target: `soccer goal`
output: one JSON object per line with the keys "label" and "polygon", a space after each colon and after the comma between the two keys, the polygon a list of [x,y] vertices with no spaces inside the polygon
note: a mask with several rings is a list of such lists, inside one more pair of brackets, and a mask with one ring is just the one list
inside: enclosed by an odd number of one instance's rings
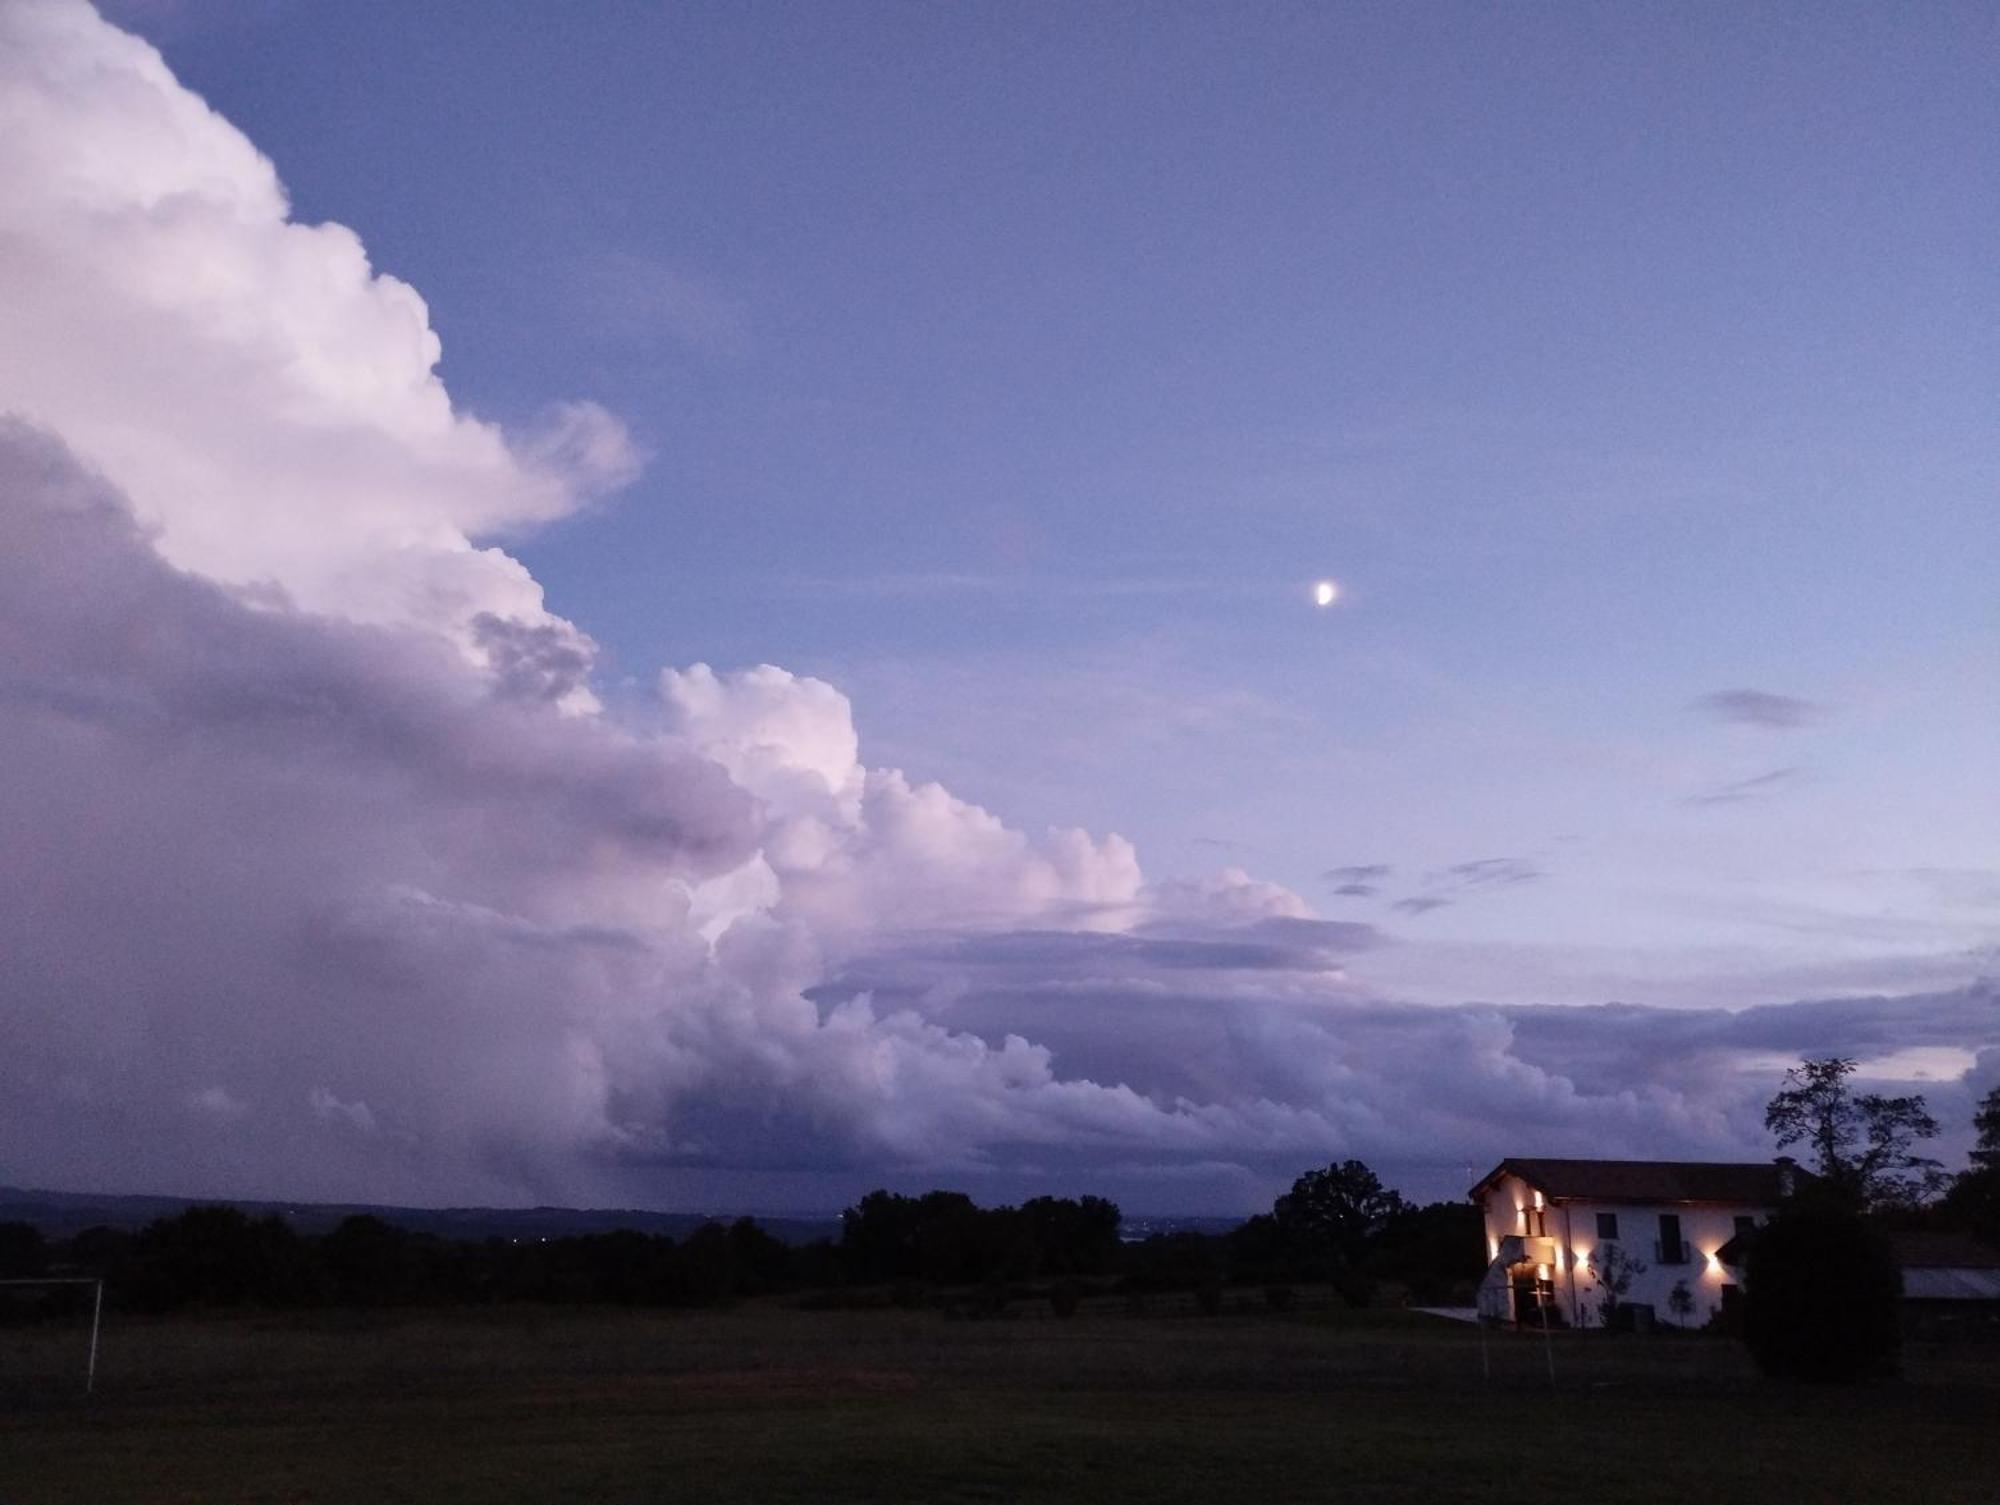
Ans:
{"label": "soccer goal", "polygon": [[[50,1382],[65,1388],[72,1378],[81,1378],[84,1395],[94,1395],[100,1342],[104,1281],[98,1277],[64,1276],[58,1277],[0,1279],[0,1350],[7,1351],[7,1361],[0,1364],[0,1378],[8,1382],[7,1388],[35,1389]],[[88,1347],[80,1341],[77,1321],[88,1313]]]}

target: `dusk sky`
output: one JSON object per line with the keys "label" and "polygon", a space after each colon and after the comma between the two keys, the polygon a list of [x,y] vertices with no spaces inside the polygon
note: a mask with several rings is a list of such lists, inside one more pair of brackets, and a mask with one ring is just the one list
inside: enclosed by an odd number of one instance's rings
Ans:
{"label": "dusk sky", "polygon": [[0,0],[0,1020],[0,1184],[198,1194],[829,1210],[874,1187],[1109,1194],[1132,1212],[1255,1212],[1305,1168],[1356,1155],[1417,1196],[1453,1196],[1503,1154],[1766,1158],[1760,1111],[1789,1061],[1835,1052],[1930,1098],[1955,1169],[1973,1100],[2000,1082],[2000,168],[2000,15],[1990,5],[580,5]]}

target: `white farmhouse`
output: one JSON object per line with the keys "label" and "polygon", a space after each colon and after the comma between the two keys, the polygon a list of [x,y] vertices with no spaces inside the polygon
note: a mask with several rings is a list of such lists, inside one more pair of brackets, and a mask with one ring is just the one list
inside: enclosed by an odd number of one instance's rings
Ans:
{"label": "white farmhouse", "polygon": [[1482,1207],[1488,1264],[1477,1298],[1482,1318],[1534,1324],[1542,1311],[1573,1327],[1600,1326],[1604,1291],[1597,1271],[1619,1259],[1636,1271],[1618,1304],[1648,1308],[1659,1321],[1678,1320],[1671,1297],[1677,1284],[1689,1292],[1688,1324],[1698,1326],[1735,1300],[1741,1286],[1740,1272],[1723,1263],[1724,1245],[1771,1216],[1799,1173],[1788,1158],[1774,1163],[1716,1163],[1508,1158],[1473,1187],[1470,1196]]}

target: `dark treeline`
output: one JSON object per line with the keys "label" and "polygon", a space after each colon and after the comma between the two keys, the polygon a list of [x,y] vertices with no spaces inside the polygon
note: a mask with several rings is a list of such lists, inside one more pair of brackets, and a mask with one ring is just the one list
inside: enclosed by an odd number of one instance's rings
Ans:
{"label": "dark treeline", "polygon": [[[277,1215],[253,1216],[231,1206],[196,1206],[132,1232],[100,1226],[53,1242],[27,1224],[0,1224],[0,1277],[101,1276],[114,1307],[139,1312],[246,1306],[289,1308],[529,1303],[696,1307],[779,1293],[826,1293],[826,1300],[920,1304],[971,1288],[990,1306],[1016,1295],[1047,1294],[1061,1312],[1086,1293],[1191,1290],[1206,1296],[1228,1284],[1286,1288],[1298,1283],[1329,1282],[1350,1302],[1366,1303],[1380,1282],[1395,1282],[1415,1302],[1468,1301],[1481,1253],[1478,1213],[1468,1204],[1407,1205],[1363,1167],[1349,1162],[1302,1178],[1274,1209],[1227,1234],[1175,1233],[1124,1243],[1118,1206],[1101,1198],[1036,1197],[1017,1207],[981,1208],[961,1192],[935,1191],[917,1197],[875,1190],[842,1214],[840,1238],[787,1245],[748,1218],[705,1224],[684,1238],[627,1230],[540,1239],[458,1239],[407,1230],[373,1215],[352,1215],[320,1236],[302,1235]],[[83,1297],[74,1287],[0,1304],[9,1315],[70,1309]]]}

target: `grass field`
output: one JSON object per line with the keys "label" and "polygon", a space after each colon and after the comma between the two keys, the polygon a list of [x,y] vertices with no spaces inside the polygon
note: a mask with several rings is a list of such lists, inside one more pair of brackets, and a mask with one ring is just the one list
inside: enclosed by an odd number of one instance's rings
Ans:
{"label": "grass field", "polygon": [[13,1382],[0,1415],[0,1502],[247,1501],[1057,1500],[1666,1501],[1991,1501],[2000,1497],[2000,1354],[1915,1350],[1902,1382],[1859,1389],[1801,1389],[1759,1381],[1729,1343],[1578,1335],[1493,1337],[1483,1345],[1478,1330],[1411,1313],[1330,1311],[1135,1316],[1109,1305],[1071,1321],[950,1321],[931,1311],[805,1312],[753,1304],[724,1312],[668,1314],[518,1309],[484,1312],[119,1320],[108,1326],[97,1400],[86,1405],[19,1378],[76,1353],[77,1332],[0,1332]]}

